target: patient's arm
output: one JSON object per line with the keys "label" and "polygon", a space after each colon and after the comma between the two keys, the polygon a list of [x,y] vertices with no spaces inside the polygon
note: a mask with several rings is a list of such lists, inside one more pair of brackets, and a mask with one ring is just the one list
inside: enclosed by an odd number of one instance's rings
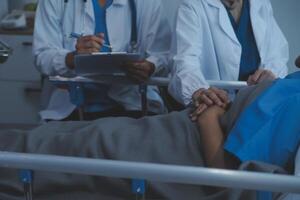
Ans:
{"label": "patient's arm", "polygon": [[236,168],[239,162],[225,151],[223,147],[226,137],[221,127],[220,118],[226,111],[225,109],[218,106],[213,106],[209,108],[199,116],[197,121],[200,133],[201,140],[203,148],[204,156],[207,167],[229,169]]}
{"label": "patient's arm", "polygon": [[225,137],[219,122],[219,118],[226,112],[223,108],[217,106],[213,106],[209,108],[199,116],[198,121],[198,125],[200,132],[201,140],[203,148],[205,160],[208,167],[219,168],[226,168],[224,161],[224,155],[223,146]]}

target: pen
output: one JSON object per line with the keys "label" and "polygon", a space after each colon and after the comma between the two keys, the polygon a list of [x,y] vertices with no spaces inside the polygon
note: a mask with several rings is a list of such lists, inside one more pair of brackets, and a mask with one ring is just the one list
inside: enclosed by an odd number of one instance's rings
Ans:
{"label": "pen", "polygon": [[[82,34],[80,34],[72,32],[70,35],[70,38],[73,38],[78,39],[84,35]],[[108,48],[112,51],[112,49],[113,49],[111,45],[106,44],[102,44],[102,46]]]}

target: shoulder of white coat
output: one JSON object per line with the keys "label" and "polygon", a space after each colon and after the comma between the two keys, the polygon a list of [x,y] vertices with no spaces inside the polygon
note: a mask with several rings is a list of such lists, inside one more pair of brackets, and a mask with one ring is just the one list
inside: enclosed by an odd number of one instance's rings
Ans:
{"label": "shoulder of white coat", "polygon": [[260,4],[260,6],[264,8],[269,11],[273,10],[272,9],[272,4],[270,0],[252,0],[253,3]]}
{"label": "shoulder of white coat", "polygon": [[46,7],[52,7],[54,8],[59,6],[60,8],[60,5],[65,1],[59,0],[39,0],[38,3],[39,6]]}
{"label": "shoulder of white coat", "polygon": [[179,8],[180,10],[184,9],[184,10],[186,9],[191,10],[195,12],[201,12],[203,9],[203,0],[183,0],[180,5]]}
{"label": "shoulder of white coat", "polygon": [[50,11],[50,10],[54,11],[54,13],[58,14],[58,13],[63,10],[62,9],[64,5],[64,1],[62,0],[39,0],[38,2],[38,6],[39,8],[44,10],[46,11]]}
{"label": "shoulder of white coat", "polygon": [[163,5],[163,0],[136,0],[137,7],[140,7],[145,8],[150,11],[151,10],[155,10],[153,11],[160,9]]}

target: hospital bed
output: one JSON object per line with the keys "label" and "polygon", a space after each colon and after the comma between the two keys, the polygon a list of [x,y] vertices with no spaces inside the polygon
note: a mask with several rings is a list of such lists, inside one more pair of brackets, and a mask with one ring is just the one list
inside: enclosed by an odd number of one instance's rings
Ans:
{"label": "hospital bed", "polygon": [[[36,171],[42,171],[68,173],[75,174],[123,178],[132,179],[132,192],[137,195],[137,199],[143,199],[145,194],[145,181],[150,181],[170,183],[174,183],[189,184],[207,186],[215,186],[229,188],[235,188],[260,191],[264,191],[288,193],[300,193],[300,178],[295,176],[287,175],[276,175],[260,173],[215,169],[210,169],[199,167],[177,166],[171,165],[151,164],[132,162],[116,161],[96,159],[67,157],[50,155],[42,155],[4,152],[0,152],[0,167],[19,169],[21,173],[21,180],[26,186],[27,194],[27,199],[32,199],[32,174]],[[133,84],[124,77],[77,77],[69,78],[54,76],[56,77],[50,77],[50,81],[62,84],[75,83],[96,83]],[[246,86],[246,82],[209,81],[211,86],[232,90],[238,90]],[[169,78],[151,78],[146,85],[167,86],[169,82]]]}

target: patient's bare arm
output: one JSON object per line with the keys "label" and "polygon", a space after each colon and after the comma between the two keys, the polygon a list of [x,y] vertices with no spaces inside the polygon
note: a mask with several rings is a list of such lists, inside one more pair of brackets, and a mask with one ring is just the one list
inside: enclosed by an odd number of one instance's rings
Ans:
{"label": "patient's bare arm", "polygon": [[239,162],[228,153],[224,149],[223,147],[226,137],[221,127],[220,118],[226,111],[224,108],[217,106],[213,106],[209,108],[199,116],[197,121],[200,133],[201,140],[203,148],[204,156],[207,167],[216,168],[229,169],[236,168]]}
{"label": "patient's bare arm", "polygon": [[225,138],[225,137],[219,122],[220,117],[225,113],[224,109],[218,106],[213,106],[209,108],[198,117],[198,125],[200,132],[201,140],[203,148],[205,160],[208,167],[219,168],[226,168],[224,160],[224,153],[223,146]]}

